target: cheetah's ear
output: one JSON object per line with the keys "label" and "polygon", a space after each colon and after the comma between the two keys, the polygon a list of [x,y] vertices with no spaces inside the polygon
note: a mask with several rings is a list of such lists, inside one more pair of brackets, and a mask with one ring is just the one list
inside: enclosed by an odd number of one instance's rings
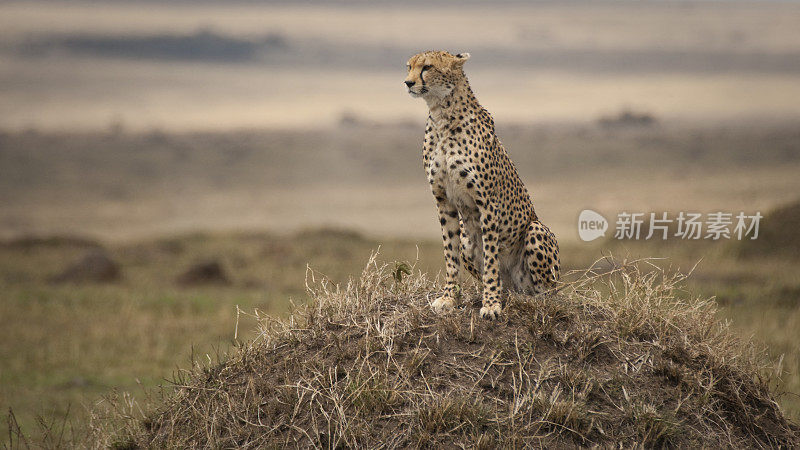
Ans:
{"label": "cheetah's ear", "polygon": [[455,55],[455,59],[453,62],[452,66],[455,68],[462,68],[465,62],[470,58],[470,54],[468,53],[459,53]]}

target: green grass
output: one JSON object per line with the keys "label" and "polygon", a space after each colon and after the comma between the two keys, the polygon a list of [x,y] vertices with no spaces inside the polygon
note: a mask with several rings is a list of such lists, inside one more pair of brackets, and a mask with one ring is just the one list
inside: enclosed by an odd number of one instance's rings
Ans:
{"label": "green grass", "polygon": [[[12,408],[24,431],[33,432],[37,415],[60,418],[68,414],[79,426],[86,418],[86,408],[114,389],[141,395],[143,390],[159,385],[179,367],[190,367],[192,357],[201,361],[232,348],[237,319],[237,307],[248,313],[256,309],[269,314],[284,315],[291,301],[301,303],[307,300],[305,289],[306,263],[335,280],[345,281],[347,276],[358,272],[379,243],[349,232],[319,230],[286,237],[267,234],[193,235],[111,247],[110,255],[122,265],[123,280],[110,284],[53,284],[49,279],[89,250],[83,245],[63,243],[0,247],[0,411]],[[211,258],[219,259],[231,278],[231,285],[183,287],[174,282],[178,275],[193,263]],[[413,243],[392,241],[381,246],[383,254],[392,259],[414,261],[418,251]],[[428,244],[420,247],[421,266],[432,270],[441,258],[438,245]],[[242,315],[238,327],[240,341],[252,338],[256,323],[250,316]]]}
{"label": "green grass", "polygon": [[[285,316],[290,302],[301,303],[308,299],[305,287],[307,265],[340,283],[360,273],[371,251],[380,246],[382,260],[417,262],[416,268],[435,275],[442,265],[441,243],[370,239],[349,231],[315,230],[287,236],[262,233],[198,234],[109,246],[109,252],[122,266],[123,280],[110,284],[53,284],[47,280],[88,250],[83,244],[68,242],[0,247],[0,411],[11,408],[25,432],[37,435],[36,416],[59,420],[68,414],[78,431],[87,423],[87,409],[113,390],[126,391],[141,399],[145,390],[158,386],[179,367],[190,367],[192,359],[203,362],[232,348],[237,321],[237,307],[248,313],[256,309],[272,315]],[[638,244],[609,241],[596,245],[575,245],[562,248],[562,259],[566,269],[584,268],[609,251],[618,259],[660,255],[669,259],[661,265],[671,265],[685,272],[701,261],[685,286],[685,295],[717,296],[720,319],[730,320],[732,328],[745,339],[766,344],[771,359],[782,361],[782,371],[776,390],[790,392],[779,399],[788,416],[800,420],[800,342],[795,338],[800,325],[800,280],[796,278],[797,263],[777,257],[740,258],[727,243]],[[182,287],[174,281],[191,263],[211,259],[219,259],[231,279],[230,285]],[[373,408],[385,393],[377,380],[371,380],[363,397],[364,407]],[[238,326],[239,340],[252,339],[256,324],[251,316],[241,315]],[[658,443],[661,435],[654,421],[653,437]]]}

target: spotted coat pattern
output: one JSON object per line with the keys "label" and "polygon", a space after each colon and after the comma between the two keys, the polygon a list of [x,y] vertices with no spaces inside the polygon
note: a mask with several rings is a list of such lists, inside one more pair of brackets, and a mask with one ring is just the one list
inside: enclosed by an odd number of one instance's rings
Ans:
{"label": "spotted coat pattern", "polygon": [[463,66],[470,54],[453,55],[447,52],[431,51],[414,55],[408,62],[408,75],[405,82],[411,96],[425,99],[429,109],[423,146],[424,168],[435,199],[442,231],[446,269],[444,292],[431,304],[437,312],[452,309],[456,302],[459,271],[462,264],[470,274],[483,282],[481,317],[494,320],[502,312],[502,294],[504,289],[517,292],[537,293],[553,286],[559,280],[560,264],[557,241],[553,233],[538,220],[527,191],[495,131],[493,118],[478,102],[463,71]]}

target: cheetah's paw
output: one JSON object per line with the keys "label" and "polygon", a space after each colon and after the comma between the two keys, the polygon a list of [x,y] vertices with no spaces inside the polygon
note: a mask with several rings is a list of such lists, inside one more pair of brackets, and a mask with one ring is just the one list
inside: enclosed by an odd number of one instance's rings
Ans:
{"label": "cheetah's paw", "polygon": [[454,299],[449,296],[444,295],[437,298],[432,304],[432,309],[437,313],[445,313],[454,309],[455,303]]}
{"label": "cheetah's paw", "polygon": [[480,317],[487,320],[494,320],[500,317],[501,311],[501,307],[500,303],[494,303],[494,304],[483,306],[480,310]]}

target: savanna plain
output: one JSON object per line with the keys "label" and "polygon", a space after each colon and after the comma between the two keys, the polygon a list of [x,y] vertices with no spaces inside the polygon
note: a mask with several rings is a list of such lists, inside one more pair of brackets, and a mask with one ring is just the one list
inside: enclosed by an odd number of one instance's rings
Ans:
{"label": "savanna plain", "polygon": [[[126,2],[111,7],[0,5],[5,40],[0,52],[1,125],[0,144],[0,408],[28,439],[55,445],[68,433],[82,434],[108,396],[129,396],[142,405],[179,370],[216,361],[256,335],[256,315],[285,316],[292,305],[308,302],[308,278],[322,274],[341,284],[360,274],[373,251],[392,266],[399,261],[434,276],[444,267],[434,206],[421,167],[420,145],[425,110],[400,90],[406,56],[432,45],[471,52],[476,67],[467,70],[479,99],[494,113],[498,132],[531,193],[538,215],[558,235],[564,270],[606,270],[643,256],[662,269],[689,275],[678,296],[714,298],[719,321],[728,321],[742,345],[762,350],[779,402],[788,417],[800,421],[800,116],[795,100],[800,86],[800,8],[791,4],[542,4],[535,6],[512,3],[502,12],[471,5],[444,21],[460,27],[481,22],[512,24],[502,33],[444,33],[432,22],[419,25],[428,33],[402,33],[413,13],[384,4],[311,7],[240,5],[234,7],[161,5],[162,19],[143,25]],[[764,216],[757,240],[614,240],[613,219],[620,212],[761,212]],[[577,215],[588,207],[613,220],[607,236],[589,243],[578,240]],[[434,3],[430,11],[443,13],[447,7]],[[69,19],[50,27],[55,15]]]}

